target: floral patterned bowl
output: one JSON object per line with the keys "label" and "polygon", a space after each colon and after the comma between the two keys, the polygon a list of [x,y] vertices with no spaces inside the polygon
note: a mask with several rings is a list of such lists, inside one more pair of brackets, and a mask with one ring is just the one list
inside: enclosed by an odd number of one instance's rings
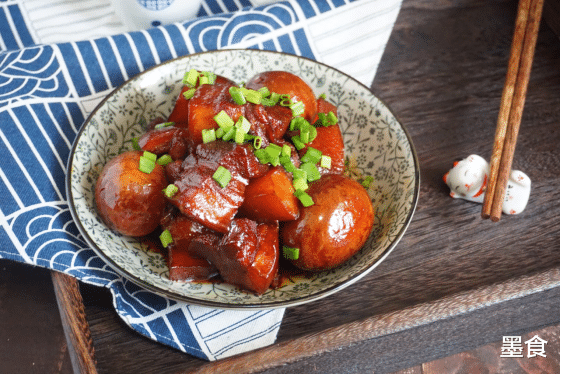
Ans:
{"label": "floral patterned bowl", "polygon": [[[282,307],[304,303],[329,295],[352,284],[374,269],[389,253],[403,236],[415,210],[419,191],[419,167],[415,151],[407,132],[387,107],[364,86],[342,72],[308,59],[280,53],[251,50],[224,50],[191,55],[174,59],[141,73],[116,89],[101,102],[88,118],[77,137],[69,161],[67,183],[69,202],[73,216],[83,236],[96,253],[121,275],[151,291],[174,299],[196,304],[224,308],[265,308]],[[317,95],[325,94],[328,100],[337,106],[350,172],[359,179],[369,175],[375,178],[368,189],[375,212],[375,225],[364,247],[346,263],[335,269],[308,276],[295,276],[281,286],[258,296],[225,283],[194,282],[174,282],[169,280],[166,262],[162,256],[151,251],[136,239],[121,235],[108,229],[96,212],[94,197],[95,182],[105,164],[117,154],[132,148],[132,139],[142,133],[145,125],[156,117],[168,117],[181,88],[184,73],[192,68],[215,72],[239,83],[246,81],[257,73],[272,70],[285,70],[302,77],[313,89]]]}

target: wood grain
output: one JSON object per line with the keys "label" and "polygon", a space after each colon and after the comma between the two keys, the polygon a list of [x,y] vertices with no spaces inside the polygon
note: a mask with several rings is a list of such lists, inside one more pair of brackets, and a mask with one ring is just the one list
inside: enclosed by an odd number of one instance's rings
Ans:
{"label": "wood grain", "polygon": [[94,355],[94,348],[90,330],[86,317],[82,298],[76,278],[70,276],[56,271],[52,271],[51,275],[65,333],[70,349],[70,356],[75,373],[97,373]]}

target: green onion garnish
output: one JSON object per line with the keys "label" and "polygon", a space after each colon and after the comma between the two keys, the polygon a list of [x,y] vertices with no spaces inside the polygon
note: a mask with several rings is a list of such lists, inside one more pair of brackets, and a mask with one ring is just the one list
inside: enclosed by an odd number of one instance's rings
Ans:
{"label": "green onion garnish", "polygon": [[331,168],[331,157],[326,155],[322,155],[321,158],[320,162],[320,166],[324,168],[329,169]]}
{"label": "green onion garnish", "polygon": [[254,104],[260,104],[261,102],[262,97],[261,93],[255,90],[243,88],[241,88],[241,90],[247,101]]}
{"label": "green onion garnish", "polygon": [[216,133],[214,128],[210,128],[212,129],[203,129],[202,132],[202,140],[204,144],[212,142],[216,140]]}
{"label": "green onion garnish", "polygon": [[289,157],[291,156],[292,149],[286,144],[285,143],[282,147],[281,154]]}
{"label": "green onion garnish", "polygon": [[154,162],[155,163],[157,159],[157,155],[148,151],[144,151],[142,156]]}
{"label": "green onion garnish", "polygon": [[225,133],[222,137],[222,140],[227,141],[229,141],[234,138],[234,137],[236,133],[236,128],[232,126],[226,130],[225,129]]}
{"label": "green onion garnish", "polygon": [[264,149],[265,151],[268,155],[269,163],[270,163],[274,166],[278,166],[280,162],[279,158],[281,154],[283,148],[279,146],[271,143]]}
{"label": "green onion garnish", "polygon": [[297,248],[293,248],[285,246],[283,246],[283,255],[286,259],[293,260],[297,260],[299,257],[299,249]]}
{"label": "green onion garnish", "polygon": [[165,123],[161,123],[154,126],[154,129],[160,129],[168,127],[175,125],[175,122],[163,122]]}
{"label": "green onion garnish", "polygon": [[169,230],[166,229],[161,233],[159,237],[162,245],[165,249],[169,244],[173,243],[173,239]]}
{"label": "green onion garnish", "polygon": [[190,88],[192,89],[187,90],[184,92],[183,93],[184,98],[187,100],[191,99],[194,95],[196,90],[195,88]]}
{"label": "green onion garnish", "polygon": [[265,98],[271,95],[269,89],[265,86],[260,88],[257,91],[260,93],[261,97],[261,98]]}
{"label": "green onion garnish", "polygon": [[234,126],[234,122],[227,113],[223,110],[221,110],[218,114],[214,116],[214,119],[217,124],[226,131],[230,127]]}
{"label": "green onion garnish", "polygon": [[299,102],[292,103],[289,107],[291,110],[294,117],[296,117],[302,115],[304,112],[305,107],[303,102],[301,101],[297,101]]}
{"label": "green onion garnish", "polygon": [[222,166],[219,166],[213,175],[213,179],[223,188],[226,187],[231,179],[231,174],[229,170]]}
{"label": "green onion garnish", "polygon": [[246,134],[243,130],[239,128],[235,128],[234,141],[235,143],[240,144],[244,143]]}
{"label": "green onion garnish", "polygon": [[175,195],[179,190],[179,189],[176,185],[172,184],[169,184],[163,191],[164,195],[169,198],[173,198]]}
{"label": "green onion garnish", "polygon": [[304,164],[309,162],[314,164],[318,163],[321,159],[322,155],[321,151],[312,147],[308,147],[304,156],[302,156],[301,160]]}
{"label": "green onion garnish", "polygon": [[307,181],[307,172],[304,170],[300,169],[296,169],[293,173],[293,179],[306,179]]}
{"label": "green onion garnish", "polygon": [[235,86],[233,86],[229,88],[229,92],[231,96],[235,103],[239,105],[243,105],[246,103],[246,99],[240,88]]}
{"label": "green onion garnish", "polygon": [[293,104],[292,99],[291,101],[290,95],[286,94],[282,94],[279,98],[280,100],[279,105],[283,106],[288,107]]}
{"label": "green onion garnish", "polygon": [[163,155],[157,159],[156,163],[162,166],[165,166],[173,161],[172,157],[168,154],[165,154]]}
{"label": "green onion garnish", "polygon": [[239,129],[244,133],[248,133],[251,127],[251,123],[243,116],[240,116],[235,126]]}
{"label": "green onion garnish", "polygon": [[293,186],[295,190],[300,190],[304,191],[308,189],[308,185],[306,179],[303,178],[293,179]]}
{"label": "green onion garnish", "polygon": [[281,156],[279,158],[280,164],[284,167],[286,171],[291,173],[295,171],[297,169],[296,168],[292,162],[290,156],[282,155],[281,153]]}
{"label": "green onion garnish", "polygon": [[[212,72],[206,71],[202,71],[201,74],[200,83],[201,84],[214,84],[216,80],[216,74]],[[201,77],[202,78],[204,79],[201,80]]]}
{"label": "green onion garnish", "polygon": [[183,81],[183,85],[184,84],[194,87],[196,86],[199,75],[199,72],[195,69],[194,68],[190,70],[184,75]]}
{"label": "green onion garnish", "polygon": [[291,137],[292,142],[297,150],[301,150],[302,149],[306,146],[305,145],[302,141],[300,137],[301,136],[296,135],[296,136]]}
{"label": "green onion garnish", "polygon": [[138,151],[142,150],[142,149],[138,143],[139,139],[138,137],[133,137],[131,141],[132,142],[132,146],[134,150],[138,150]]}
{"label": "green onion garnish", "polygon": [[296,190],[294,194],[300,201],[304,207],[308,207],[314,204],[313,200],[309,194],[308,194],[304,191],[300,190]]}
{"label": "green onion garnish", "polygon": [[261,164],[267,164],[269,161],[269,156],[267,152],[263,149],[259,148],[261,149],[256,149],[254,152],[254,154],[257,158]]}
{"label": "green onion garnish", "polygon": [[262,138],[259,136],[255,136],[253,140],[253,146],[256,150],[261,148],[262,142]]}
{"label": "green onion garnish", "polygon": [[149,174],[154,170],[155,166],[155,162],[151,159],[141,156],[139,162],[139,170],[144,173]]}
{"label": "green onion garnish", "polygon": [[368,176],[362,181],[361,185],[365,188],[367,189],[369,188],[371,183],[372,183],[374,179],[372,176]]}
{"label": "green onion garnish", "polygon": [[299,168],[307,172],[307,180],[310,182],[320,179],[321,175],[315,164],[310,162],[304,162]]}

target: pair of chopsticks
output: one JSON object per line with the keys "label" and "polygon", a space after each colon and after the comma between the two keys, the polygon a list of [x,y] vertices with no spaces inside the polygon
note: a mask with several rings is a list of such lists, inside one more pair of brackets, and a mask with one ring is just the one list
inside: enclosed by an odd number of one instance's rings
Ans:
{"label": "pair of chopsticks", "polygon": [[492,154],[490,162],[490,169],[481,216],[485,219],[489,218],[493,221],[499,221],[502,213],[502,208],[512,164],[514,152],[522,115],[538,33],[544,0],[520,0],[510,54],[506,79],[502,94]]}

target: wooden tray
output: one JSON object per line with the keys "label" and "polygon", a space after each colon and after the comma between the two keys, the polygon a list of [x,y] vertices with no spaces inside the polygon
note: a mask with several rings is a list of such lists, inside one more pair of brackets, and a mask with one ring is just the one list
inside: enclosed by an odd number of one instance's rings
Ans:
{"label": "wooden tray", "polygon": [[[399,16],[371,90],[390,107],[407,128],[413,139],[421,165],[421,192],[418,208],[409,229],[397,247],[377,269],[353,286],[320,301],[287,309],[276,343],[269,347],[212,363],[197,359],[149,340],[131,331],[114,312],[108,291],[81,284],[85,307],[83,315],[90,328],[99,372],[245,372],[308,373],[391,372],[501,339],[503,335],[518,334],[559,322],[559,258],[560,252],[559,205],[559,38],[543,24],[539,37],[513,168],[525,171],[532,180],[532,192],[527,209],[520,216],[505,216],[497,223],[480,220],[481,205],[450,198],[441,177],[455,161],[474,153],[489,160],[516,12],[516,1],[405,1]],[[68,337],[74,353],[91,354],[86,334],[85,342]],[[75,370],[94,371],[77,359]],[[59,296],[63,312],[70,305]]]}

